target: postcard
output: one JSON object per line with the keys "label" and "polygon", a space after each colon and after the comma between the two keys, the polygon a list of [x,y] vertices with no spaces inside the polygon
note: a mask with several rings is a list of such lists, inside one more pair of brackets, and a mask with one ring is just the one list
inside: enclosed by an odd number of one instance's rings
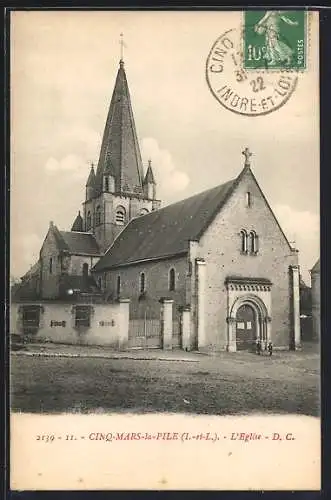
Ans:
{"label": "postcard", "polygon": [[299,10],[201,11],[166,11],[16,10],[10,16],[11,231],[10,240],[10,488],[14,490],[317,490],[321,489],[320,374],[319,143],[319,12]]}

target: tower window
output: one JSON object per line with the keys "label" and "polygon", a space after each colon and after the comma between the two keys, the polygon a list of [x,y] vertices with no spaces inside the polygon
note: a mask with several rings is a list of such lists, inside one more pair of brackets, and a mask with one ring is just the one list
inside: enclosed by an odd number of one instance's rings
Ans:
{"label": "tower window", "polygon": [[98,205],[96,209],[96,225],[100,225],[101,223],[101,207]]}
{"label": "tower window", "polygon": [[105,191],[108,192],[109,192],[109,178],[107,175],[105,178]]}
{"label": "tower window", "polygon": [[121,277],[119,276],[117,277],[116,288],[117,296],[119,296],[121,291]]}
{"label": "tower window", "polygon": [[87,212],[86,227],[87,225],[86,229],[89,230],[91,227],[91,212],[89,211]]}
{"label": "tower window", "polygon": [[247,253],[247,232],[245,230],[241,230],[240,232],[241,240],[241,252],[243,253]]}
{"label": "tower window", "polygon": [[174,268],[171,268],[169,272],[169,291],[175,291],[175,284],[176,286],[175,279],[175,272]]}
{"label": "tower window", "polygon": [[246,192],[246,207],[251,207],[251,194],[250,192]]}
{"label": "tower window", "polygon": [[115,220],[116,224],[120,225],[124,225],[125,224],[126,214],[124,207],[118,207],[116,211]]}
{"label": "tower window", "polygon": [[51,257],[49,260],[49,273],[52,274],[53,272],[53,260]]}
{"label": "tower window", "polygon": [[145,274],[143,271],[140,275],[140,280],[138,281],[140,281],[139,285],[140,293],[144,293],[146,291]]}

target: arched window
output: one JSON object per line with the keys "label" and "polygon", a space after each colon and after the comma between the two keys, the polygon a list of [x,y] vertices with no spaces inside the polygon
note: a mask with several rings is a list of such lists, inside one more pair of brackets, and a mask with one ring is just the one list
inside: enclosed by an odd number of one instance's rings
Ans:
{"label": "arched window", "polygon": [[175,272],[174,268],[171,268],[169,272],[169,291],[175,291],[175,287],[176,285],[175,280],[176,280],[175,276]]}
{"label": "arched window", "polygon": [[117,296],[119,296],[121,292],[121,277],[119,276],[117,276],[116,290]]}
{"label": "arched window", "polygon": [[115,221],[117,225],[124,225],[125,223],[126,215],[125,208],[121,206],[118,206],[116,210]]}
{"label": "arched window", "polygon": [[53,260],[51,257],[49,260],[49,273],[52,274],[53,270]]}
{"label": "arched window", "polygon": [[141,216],[145,215],[149,213],[148,209],[144,208],[142,208],[139,213],[140,217]]}
{"label": "arched window", "polygon": [[140,275],[139,285],[140,293],[144,293],[146,289],[145,286],[146,288],[145,278],[145,274],[143,271]]}
{"label": "arched window", "polygon": [[240,232],[241,240],[241,252],[243,253],[247,253],[247,232],[245,230],[241,230]]}
{"label": "arched window", "polygon": [[101,223],[101,207],[98,205],[96,209],[96,225],[100,225]]}
{"label": "arched window", "polygon": [[250,248],[250,252],[256,254],[258,251],[258,237],[255,231],[251,231],[249,235]]}
{"label": "arched window", "polygon": [[91,212],[89,211],[87,213],[86,224],[86,228],[88,231],[91,227]]}

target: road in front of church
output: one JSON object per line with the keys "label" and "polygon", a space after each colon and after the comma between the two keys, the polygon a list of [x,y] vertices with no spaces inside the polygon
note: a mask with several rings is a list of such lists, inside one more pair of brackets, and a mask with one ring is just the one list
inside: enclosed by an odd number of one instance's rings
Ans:
{"label": "road in front of church", "polygon": [[81,357],[50,357],[13,354],[11,360],[11,411],[42,413],[74,412],[78,413],[109,412],[128,412],[135,413],[166,412],[219,415],[266,413],[319,415],[319,354],[310,349],[299,352],[275,352],[271,358],[250,353],[221,353],[216,356],[195,355],[197,362],[185,362],[179,359],[145,359]]}

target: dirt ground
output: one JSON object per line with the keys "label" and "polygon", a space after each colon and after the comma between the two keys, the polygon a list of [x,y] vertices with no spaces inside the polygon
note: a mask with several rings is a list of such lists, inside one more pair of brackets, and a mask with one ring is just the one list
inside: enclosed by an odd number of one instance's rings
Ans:
{"label": "dirt ground", "polygon": [[250,353],[223,353],[213,356],[189,353],[190,362],[178,359],[145,359],[141,352],[140,359],[125,357],[119,359],[91,357],[59,357],[29,356],[14,352],[11,359],[11,407],[13,411],[58,413],[67,412],[165,412],[175,412],[222,415],[233,414],[250,414],[255,412],[304,414],[319,416],[319,355],[316,348],[308,348],[298,352],[275,352],[271,358]]}

